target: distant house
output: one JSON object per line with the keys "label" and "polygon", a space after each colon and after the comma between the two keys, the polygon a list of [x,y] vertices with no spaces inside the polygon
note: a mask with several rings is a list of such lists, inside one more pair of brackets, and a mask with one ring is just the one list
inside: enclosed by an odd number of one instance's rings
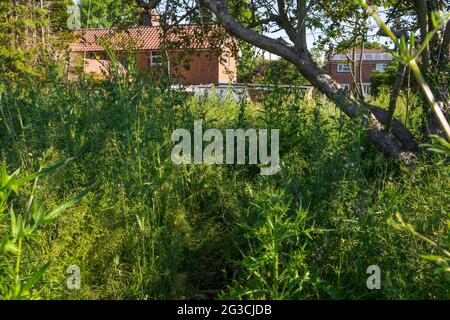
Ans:
{"label": "distant house", "polygon": [[[334,79],[346,90],[354,90],[355,83],[358,85],[362,83],[364,95],[370,95],[371,91],[371,77],[373,72],[376,71],[384,72],[388,64],[393,60],[391,55],[384,49],[365,49],[362,58],[362,65],[361,72],[359,71],[359,67],[361,59],[360,49],[357,49],[354,58],[351,50],[343,53],[329,52],[326,58],[326,67],[329,74]],[[355,67],[356,71],[352,71],[353,60],[355,63]]]}
{"label": "distant house", "polygon": [[[170,49],[162,50],[163,44],[163,28],[157,23],[148,20],[145,25],[121,30],[114,28],[86,29],[74,31],[80,37],[70,45],[71,61],[83,60],[84,72],[96,75],[100,77],[108,72],[110,64],[106,51],[106,47],[110,49],[119,55],[129,54],[129,50],[136,54],[137,66],[142,72],[160,72],[163,65],[163,57],[168,57],[167,67],[172,82],[190,85],[211,84],[218,84],[235,82],[237,78],[237,66],[235,57],[227,47],[223,48],[219,54],[212,47],[208,41],[195,41],[195,36],[199,31],[199,27],[190,25],[178,26],[177,31],[169,35],[167,40],[172,43]],[[177,39],[177,34],[181,34],[185,38],[193,38],[189,41]]]}

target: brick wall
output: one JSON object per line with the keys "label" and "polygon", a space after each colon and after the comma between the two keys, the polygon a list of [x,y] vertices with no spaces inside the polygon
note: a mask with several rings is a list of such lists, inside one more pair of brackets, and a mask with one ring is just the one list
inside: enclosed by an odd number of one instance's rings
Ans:
{"label": "brick wall", "polygon": [[[236,66],[237,62],[233,55],[229,54],[227,57],[227,62],[222,61],[217,55],[213,55],[209,50],[203,50],[188,54],[184,51],[174,51],[169,53],[170,59],[170,64],[171,78],[173,83],[179,83],[196,85],[207,84],[217,84],[222,83],[235,82],[237,78]],[[138,68],[142,71],[147,72],[151,70],[156,73],[161,72],[161,67],[150,66],[150,57],[153,51],[139,51],[136,56]],[[85,72],[98,75],[99,78],[103,78],[102,68],[96,67],[86,68]],[[99,53],[90,53],[88,58],[93,58],[89,63],[89,66],[97,66],[96,56],[103,55],[100,51]],[[79,56],[81,61],[83,56],[80,52],[75,55]],[[75,59],[71,59],[73,62]]]}
{"label": "brick wall", "polygon": [[236,82],[237,80],[237,63],[236,59],[233,54],[229,51],[225,51],[222,56],[222,58],[219,65],[219,80],[218,78],[219,83],[223,83]]}
{"label": "brick wall", "polygon": [[[188,55],[183,52],[169,52],[171,75],[173,82],[198,85],[199,84],[218,84],[223,76],[218,74],[222,72],[219,69],[219,61],[218,57],[205,50],[206,51],[201,51]],[[138,59],[138,66],[143,71],[148,71],[152,68],[156,68],[150,66],[149,59],[152,51],[139,52]]]}

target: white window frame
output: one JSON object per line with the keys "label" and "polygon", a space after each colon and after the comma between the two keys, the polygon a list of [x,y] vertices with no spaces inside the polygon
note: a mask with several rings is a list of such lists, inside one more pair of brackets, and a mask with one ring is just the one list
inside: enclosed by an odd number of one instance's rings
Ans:
{"label": "white window frame", "polygon": [[377,63],[376,66],[376,71],[383,72],[385,72],[386,71],[387,63]]}
{"label": "white window frame", "polygon": [[366,96],[370,96],[371,94],[371,83],[362,83],[363,91],[363,95]]}
{"label": "white window frame", "polygon": [[[163,65],[162,60],[162,54],[157,52],[151,52],[149,58],[149,63],[151,67],[161,67]],[[157,57],[161,60],[158,62],[155,61]]]}
{"label": "white window frame", "polygon": [[344,90],[349,92],[350,90],[350,86],[351,88],[350,84],[340,84],[341,88],[344,89]]}
{"label": "white window frame", "polygon": [[[351,65],[348,63],[339,63],[337,66],[337,72],[342,73],[347,73],[351,72]],[[345,67],[346,65],[346,69]]]}

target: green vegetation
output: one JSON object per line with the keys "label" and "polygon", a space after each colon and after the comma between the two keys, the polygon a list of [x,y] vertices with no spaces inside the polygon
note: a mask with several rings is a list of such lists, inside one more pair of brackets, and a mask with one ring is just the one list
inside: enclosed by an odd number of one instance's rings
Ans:
{"label": "green vegetation", "polygon": [[[42,168],[36,173],[19,179],[19,170],[15,171],[12,175],[8,175],[5,162],[2,165],[0,175],[0,221],[7,224],[1,226],[5,229],[2,233],[2,238],[0,242],[0,298],[7,299],[34,299],[39,297],[37,290],[32,291],[34,285],[43,276],[49,265],[49,261],[35,272],[33,272],[28,268],[22,273],[22,269],[25,251],[23,247],[24,242],[34,237],[38,236],[37,229],[43,225],[53,223],[64,211],[72,206],[80,200],[85,195],[83,193],[73,198],[63,205],[45,214],[46,208],[35,199],[34,191],[36,190],[39,178],[53,171],[62,165],[66,161],[62,161],[52,166],[44,168]],[[14,205],[20,204],[20,198],[13,200],[9,199],[14,195],[19,195],[19,190],[30,181],[34,181],[28,202],[21,206],[25,209],[21,212],[17,212],[17,208],[14,210]],[[47,260],[52,259],[49,256]]]}
{"label": "green vegetation", "polygon": [[[63,31],[67,30],[66,23],[68,16],[65,9],[71,0],[53,1],[44,5],[43,1],[35,5],[30,5],[30,1],[16,1],[0,0],[0,81],[25,79],[32,77],[35,79],[45,78],[47,70],[45,67],[55,62],[55,52],[61,48],[61,43],[67,40],[67,35]],[[58,34],[57,38],[54,34]]]}
{"label": "green vegetation", "polygon": [[[432,143],[423,145],[410,166],[382,155],[369,141],[364,104],[360,104],[352,122],[332,103],[321,94],[307,94],[294,87],[262,92],[255,101],[236,101],[216,96],[198,97],[174,87],[162,76],[157,79],[138,72],[132,60],[126,62],[127,73],[118,67],[112,52],[112,73],[101,81],[84,76],[70,80],[62,48],[66,47],[66,6],[70,1],[42,1],[38,7],[24,1],[0,1],[0,299],[390,299],[450,299],[449,260],[450,169],[448,160],[450,145],[442,136],[432,136]],[[439,89],[450,69],[431,77],[429,68],[424,74],[416,65],[427,44],[450,17],[436,14],[430,15],[434,24],[431,36],[418,45],[413,35],[407,40],[397,37],[372,9],[353,16],[355,3],[327,0],[322,3],[330,9],[331,21],[320,15],[307,22],[328,30],[328,40],[346,37],[340,21],[347,17],[351,26],[361,26],[371,12],[397,46],[396,61],[409,66],[417,88],[395,104],[390,115],[401,121],[418,141],[430,142],[423,128],[428,121],[426,111],[434,110],[444,127],[446,121],[435,98],[447,92]],[[175,165],[171,160],[171,133],[180,127],[193,131],[194,120],[202,120],[205,128],[280,129],[281,172],[272,176],[261,176],[258,165]],[[94,1],[82,1],[82,23],[91,26],[130,25],[138,16],[134,1]],[[287,59],[260,64],[259,82],[272,84],[304,84],[305,80]],[[240,81],[249,81],[261,60],[255,58],[253,46],[240,44],[244,58],[240,66]],[[393,78],[388,71],[381,80],[377,96],[367,101],[388,109]],[[261,7],[248,8],[238,1],[230,1],[239,20],[251,25],[264,17],[254,15]],[[381,290],[371,290],[366,287],[367,268],[374,265],[381,268]],[[74,291],[67,286],[68,269],[77,265],[81,272],[81,288]],[[365,42],[364,27],[349,34],[348,45]],[[199,10],[194,13],[191,21],[211,19]],[[366,1],[355,1],[369,10]]]}
{"label": "green vegetation", "polygon": [[136,23],[139,17],[139,11],[135,4],[135,0],[80,0],[79,4],[81,11],[81,21],[82,27],[97,28],[116,26],[120,24],[131,24]]}
{"label": "green vegetation", "polygon": [[298,71],[292,64],[287,61],[283,59],[279,59],[270,61],[265,61],[260,58],[254,69],[251,74],[251,77],[249,82],[266,84],[273,85],[309,85],[309,83]]}
{"label": "green vegetation", "polygon": [[[407,233],[401,233],[387,222],[399,214],[419,232],[430,236],[435,243],[445,243],[448,234],[449,170],[444,154],[423,153],[412,168],[406,168],[380,154],[369,144],[362,128],[356,130],[333,105],[319,95],[308,101],[300,92],[282,90],[268,93],[259,102],[238,104],[217,97],[196,98],[137,73],[131,79],[115,75],[103,82],[87,80],[66,84],[55,75],[40,83],[2,84],[0,95],[0,136],[2,157],[10,171],[20,167],[23,173],[39,171],[43,164],[73,159],[51,174],[40,178],[38,184],[24,187],[18,196],[5,201],[8,208],[31,196],[44,200],[47,207],[52,208],[91,187],[91,190],[81,202],[66,210],[53,224],[41,226],[22,242],[22,258],[18,263],[22,280],[34,279],[25,297],[84,299],[227,298],[316,299],[416,298],[421,299],[449,298],[450,287],[443,274],[420,255],[439,256],[442,248]],[[193,121],[201,118],[207,128],[279,128],[282,171],[275,176],[263,177],[255,165],[223,166],[192,165],[176,166],[170,160],[172,130],[178,128],[193,129]],[[366,288],[366,267],[377,263],[382,271],[382,289],[371,291]],[[81,268],[81,289],[72,291],[66,288],[66,268],[75,264]],[[9,237],[9,219],[0,221],[0,238]],[[2,252],[1,271],[10,268],[12,259]],[[14,297],[3,283],[7,277],[2,275],[1,297]],[[17,209],[17,217],[25,215]]]}

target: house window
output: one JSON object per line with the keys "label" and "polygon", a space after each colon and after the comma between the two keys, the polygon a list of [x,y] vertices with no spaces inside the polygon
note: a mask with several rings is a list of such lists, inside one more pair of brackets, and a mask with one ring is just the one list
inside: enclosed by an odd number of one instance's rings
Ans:
{"label": "house window", "polygon": [[338,64],[337,67],[337,71],[340,72],[350,72],[351,70],[350,64]]}
{"label": "house window", "polygon": [[380,63],[376,64],[376,70],[380,72],[384,72],[386,70],[387,64],[383,63]]}
{"label": "house window", "polygon": [[370,96],[371,92],[371,84],[367,83],[362,85],[363,87],[363,95],[366,96]]}
{"label": "house window", "polygon": [[350,91],[350,84],[340,84],[341,88],[345,90],[346,91]]}
{"label": "house window", "polygon": [[156,52],[152,52],[149,57],[149,65],[152,67],[161,67],[163,63],[163,59],[161,54]]}

